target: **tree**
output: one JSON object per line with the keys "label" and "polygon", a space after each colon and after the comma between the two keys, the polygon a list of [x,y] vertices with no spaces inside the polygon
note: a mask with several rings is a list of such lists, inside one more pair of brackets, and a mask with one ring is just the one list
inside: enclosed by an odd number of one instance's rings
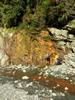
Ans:
{"label": "tree", "polygon": [[75,0],[61,0],[58,4],[50,6],[48,9],[47,13],[46,20],[47,25],[52,26],[58,27],[62,27],[66,25],[68,21],[69,21],[75,18]]}
{"label": "tree", "polygon": [[18,24],[21,20],[21,17],[24,11],[24,4],[23,0],[10,0],[10,3],[9,0],[2,0],[4,1],[0,2],[1,6],[0,7],[0,12],[1,10],[0,14],[1,18],[1,22],[4,28],[5,27],[10,27],[18,25]]}

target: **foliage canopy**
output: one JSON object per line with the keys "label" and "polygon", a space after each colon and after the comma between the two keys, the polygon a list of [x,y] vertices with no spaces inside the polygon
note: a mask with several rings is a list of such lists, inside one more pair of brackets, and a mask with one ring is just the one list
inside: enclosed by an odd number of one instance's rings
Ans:
{"label": "foliage canopy", "polygon": [[67,22],[73,19],[75,19],[75,0],[0,0],[0,26],[5,27],[9,28],[7,27],[9,27],[21,25],[23,24],[24,26],[31,27],[44,27],[46,25],[51,26],[60,27],[64,26]]}

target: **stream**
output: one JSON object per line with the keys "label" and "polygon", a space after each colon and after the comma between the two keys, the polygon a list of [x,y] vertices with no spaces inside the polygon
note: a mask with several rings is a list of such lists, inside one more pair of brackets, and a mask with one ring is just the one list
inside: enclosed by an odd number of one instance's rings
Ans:
{"label": "stream", "polygon": [[0,100],[75,100],[75,86],[74,82],[72,82],[68,79],[58,78],[60,77],[55,77],[51,75],[45,75],[40,73],[42,69],[26,67],[24,70],[23,68],[21,69],[18,65],[18,68],[14,66],[15,67],[12,67],[0,68]]}

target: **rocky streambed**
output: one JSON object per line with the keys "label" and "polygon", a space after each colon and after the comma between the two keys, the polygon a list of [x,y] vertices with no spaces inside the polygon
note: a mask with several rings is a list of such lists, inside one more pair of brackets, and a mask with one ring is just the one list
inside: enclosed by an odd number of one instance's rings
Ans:
{"label": "rocky streambed", "polygon": [[13,65],[5,67],[1,67],[0,70],[0,100],[33,100],[31,99],[36,100],[75,100],[75,70],[74,72],[75,68],[72,64],[72,68],[69,64],[70,63],[66,64],[65,61],[62,65],[52,66],[53,67],[45,66],[47,67],[40,69],[42,68],[38,69],[38,68],[34,66],[32,67],[29,66],[25,67],[27,66],[22,66],[21,64],[17,66],[18,65]]}
{"label": "rocky streambed", "polygon": [[[23,35],[22,38],[20,38],[22,34],[16,35],[14,35],[13,39],[11,39],[13,35],[12,34],[12,33],[8,35],[4,35],[6,31],[3,32],[1,31],[2,36],[0,36],[0,77],[0,100],[75,100],[75,39],[74,28],[73,28],[68,25],[68,26],[63,27],[66,29],[59,29],[61,30],[54,28],[47,28],[47,30],[46,31],[42,31],[40,35],[40,39],[38,36],[37,40],[39,41],[39,43],[36,41],[34,42],[29,46],[30,42],[30,38],[25,35],[25,40]],[[42,67],[38,67],[38,65],[35,66],[35,61],[37,65],[38,63],[38,61],[41,66]],[[43,60],[41,58],[45,57],[42,55],[47,55],[47,58]],[[42,40],[44,39],[46,40],[48,39],[49,41],[50,42]],[[37,39],[33,37],[32,37],[35,41]],[[7,39],[6,43],[5,43],[4,39]],[[58,45],[55,45],[55,41],[56,43]],[[52,53],[52,54],[50,57],[50,53]],[[7,43],[8,43],[7,47],[6,44]],[[50,38],[51,40],[51,41],[49,40]],[[7,55],[8,53],[9,55],[9,56]],[[34,54],[35,51],[35,56]],[[37,42],[37,46],[36,44]],[[31,49],[30,47],[31,45]]]}
{"label": "rocky streambed", "polygon": [[[66,75],[68,72],[66,74],[62,74],[62,73],[60,74],[64,77],[62,78],[59,73],[55,75],[55,72],[52,72],[53,68],[52,69],[48,67],[46,67],[43,69],[36,69],[38,68],[33,66],[31,69],[28,65],[28,67],[20,65],[16,66],[17,65],[11,65],[13,66],[9,66],[5,68],[0,68],[0,100],[33,100],[31,99],[36,100],[74,100],[75,98],[75,79],[74,81],[75,77],[73,76],[71,76],[71,72],[70,71],[69,76]],[[54,73],[54,75],[51,74]],[[74,76],[74,73],[73,74]]]}
{"label": "rocky streambed", "polygon": [[23,66],[22,64],[18,65],[12,65],[5,67],[1,67],[0,70],[0,99],[3,100],[33,100],[31,99],[36,100],[75,100],[75,63],[74,65],[75,56],[74,52],[70,51],[67,55],[65,55],[63,62],[61,65],[47,66],[44,68],[38,68],[34,66]]}

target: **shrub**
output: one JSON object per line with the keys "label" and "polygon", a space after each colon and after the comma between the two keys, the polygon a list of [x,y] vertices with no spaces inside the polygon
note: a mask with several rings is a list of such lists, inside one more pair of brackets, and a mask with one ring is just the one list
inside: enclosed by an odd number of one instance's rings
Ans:
{"label": "shrub", "polygon": [[46,19],[46,23],[51,26],[60,27],[62,27],[67,24],[68,21],[74,19],[75,17],[75,10],[74,12],[75,8],[75,1],[74,0],[70,1],[72,0],[61,0],[59,3],[53,6],[50,6],[48,9]]}
{"label": "shrub", "polygon": [[0,0],[0,26],[4,25],[2,26],[6,27],[10,27],[19,25],[23,23],[27,25],[25,26],[32,27],[44,27],[45,25],[58,27],[62,27],[67,24],[67,22],[75,18],[75,0]]}
{"label": "shrub", "polygon": [[[1,22],[4,28],[5,27],[10,27],[18,25],[18,24],[21,20],[21,18],[23,11],[22,3],[20,3],[20,0],[17,0],[15,3],[15,0],[11,0],[10,2],[5,2],[1,3],[0,1],[1,6],[0,7],[0,12],[1,10],[0,14],[1,18]],[[4,0],[7,1],[9,0]]]}

